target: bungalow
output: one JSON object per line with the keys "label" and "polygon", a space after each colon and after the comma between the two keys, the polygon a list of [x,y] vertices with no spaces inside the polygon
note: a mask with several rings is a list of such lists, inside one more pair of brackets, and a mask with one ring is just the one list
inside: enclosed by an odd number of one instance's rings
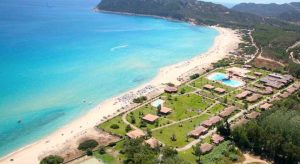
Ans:
{"label": "bungalow", "polygon": [[260,114],[259,112],[253,111],[252,112],[246,115],[246,117],[250,119],[254,119],[258,117]]}
{"label": "bungalow", "polygon": [[208,153],[209,152],[213,149],[213,145],[206,143],[205,143],[201,145],[200,148],[201,152],[204,154]]}
{"label": "bungalow", "polygon": [[253,94],[252,96],[248,97],[247,97],[246,101],[250,103],[252,103],[258,101],[262,96],[258,94]]}
{"label": "bungalow", "polygon": [[213,134],[212,137],[212,142],[217,145],[223,141],[224,139],[225,138],[217,134]]}
{"label": "bungalow", "polygon": [[163,90],[167,93],[177,93],[178,91],[179,90],[175,87],[168,86]]}
{"label": "bungalow", "polygon": [[214,88],[214,86],[207,84],[206,86],[205,84],[203,88],[207,90],[213,90]]}
{"label": "bungalow", "polygon": [[212,117],[209,119],[203,122],[202,123],[201,125],[208,128],[215,125],[216,124],[222,120],[223,119],[219,116],[216,116]]}
{"label": "bungalow", "polygon": [[155,148],[159,147],[160,145],[159,141],[154,138],[149,138],[151,139],[145,140],[145,143],[149,145],[150,147],[154,149]]}
{"label": "bungalow", "polygon": [[243,117],[242,118],[238,120],[235,124],[231,125],[231,129],[233,129],[238,126],[246,124],[248,121],[249,123],[249,120]]}
{"label": "bungalow", "polygon": [[138,129],[131,131],[125,134],[129,137],[129,138],[134,139],[140,138],[145,136],[145,133],[142,131]]}
{"label": "bungalow", "polygon": [[286,91],[278,96],[282,97],[280,98],[286,98],[290,96],[292,94]]}
{"label": "bungalow", "polygon": [[162,107],[160,111],[158,111],[162,114],[165,114],[166,115],[170,113],[171,113],[172,109],[166,107]]}
{"label": "bungalow", "polygon": [[245,77],[245,75],[251,71],[248,70],[243,68],[235,67],[230,67],[232,68],[228,68],[227,71],[231,74],[236,75],[234,76],[244,77]]}
{"label": "bungalow", "polygon": [[149,123],[154,123],[159,117],[155,115],[149,114],[148,114],[142,118],[143,120]]}
{"label": "bungalow", "polygon": [[256,77],[248,75],[244,77],[246,78],[244,79],[255,80],[256,80]]}
{"label": "bungalow", "polygon": [[206,134],[208,130],[208,129],[202,126],[200,126],[198,127],[189,133],[189,136],[196,138],[199,138],[200,136],[201,135]]}
{"label": "bungalow", "polygon": [[228,107],[223,110],[219,115],[220,117],[225,118],[231,115],[236,109],[236,107],[232,106],[230,107]]}
{"label": "bungalow", "polygon": [[237,95],[236,94],[236,98],[240,99],[244,99],[248,96],[252,94],[252,92],[248,91],[243,91],[243,92]]}
{"label": "bungalow", "polygon": [[258,72],[254,72],[255,77],[256,76],[260,76],[258,77],[262,76],[262,73]]}
{"label": "bungalow", "polygon": [[261,105],[260,108],[262,110],[268,110],[272,105],[273,104],[265,103]]}
{"label": "bungalow", "polygon": [[254,87],[261,89],[265,88],[265,86],[260,84],[254,84]]}
{"label": "bungalow", "polygon": [[214,91],[220,94],[224,94],[226,92],[225,89],[221,88],[215,88]]}
{"label": "bungalow", "polygon": [[287,89],[287,92],[291,94],[292,94],[298,90],[297,88],[291,87]]}
{"label": "bungalow", "polygon": [[249,69],[253,67],[250,65],[244,65],[243,67]]}

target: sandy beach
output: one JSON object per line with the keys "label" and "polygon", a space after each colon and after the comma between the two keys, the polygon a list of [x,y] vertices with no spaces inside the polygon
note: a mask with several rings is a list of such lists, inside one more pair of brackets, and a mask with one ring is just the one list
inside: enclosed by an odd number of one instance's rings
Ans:
{"label": "sandy beach", "polygon": [[66,144],[72,142],[74,147],[78,147],[75,142],[83,137],[87,137],[90,135],[98,135],[95,126],[116,115],[131,108],[131,101],[134,97],[142,95],[153,96],[163,92],[164,84],[170,82],[179,85],[183,82],[180,79],[187,77],[192,73],[202,71],[206,68],[210,67],[212,63],[217,61],[227,56],[236,49],[241,41],[239,36],[236,31],[230,29],[218,27],[212,27],[219,31],[220,34],[216,37],[214,43],[210,49],[206,52],[197,56],[190,60],[181,62],[161,69],[155,78],[149,82],[140,86],[121,95],[107,100],[92,109],[81,117],[76,119],[48,136],[34,143],[16,151],[0,159],[0,163],[12,163],[19,164],[28,163],[32,164],[39,163],[39,160],[47,155],[57,152],[66,146]]}

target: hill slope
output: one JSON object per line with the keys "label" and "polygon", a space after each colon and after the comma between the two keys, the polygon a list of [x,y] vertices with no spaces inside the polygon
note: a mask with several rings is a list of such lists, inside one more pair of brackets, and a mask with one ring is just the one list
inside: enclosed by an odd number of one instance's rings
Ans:
{"label": "hill slope", "polygon": [[265,19],[261,17],[255,15],[231,10],[221,5],[216,4],[208,2],[204,2],[195,0],[125,0],[102,0],[102,2],[96,7],[100,10],[112,11],[119,12],[125,12],[138,14],[153,15],[173,18],[186,21],[192,19],[199,24],[204,24],[211,25],[220,24],[224,26],[251,26],[257,23],[261,23],[265,21]]}
{"label": "hill slope", "polygon": [[277,18],[282,20],[294,22],[300,22],[300,2],[292,2],[294,3],[289,3],[281,4],[281,5],[273,3],[271,4],[264,4],[246,3],[242,3],[237,5],[232,8],[233,10],[248,13],[255,14],[260,16]]}

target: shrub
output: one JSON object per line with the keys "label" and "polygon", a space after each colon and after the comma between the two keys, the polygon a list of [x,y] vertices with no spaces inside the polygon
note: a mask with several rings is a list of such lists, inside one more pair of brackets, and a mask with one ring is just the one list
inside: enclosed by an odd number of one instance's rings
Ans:
{"label": "shrub", "polygon": [[87,140],[79,144],[78,149],[84,151],[89,150],[87,149],[92,149],[98,146],[98,142],[92,139],[88,140]]}
{"label": "shrub", "polygon": [[98,152],[100,153],[98,154],[105,154],[106,153],[104,147],[100,147]]}
{"label": "shrub", "polygon": [[93,154],[93,153],[91,149],[87,149],[86,152],[87,157],[88,156],[92,156]]}
{"label": "shrub", "polygon": [[62,157],[55,155],[51,155],[49,156],[48,156],[42,159],[43,160],[39,163],[42,164],[59,164],[64,162],[64,159]]}
{"label": "shrub", "polygon": [[119,125],[115,124],[112,124],[110,127],[110,128],[115,129],[119,129]]}
{"label": "shrub", "polygon": [[191,80],[197,79],[200,75],[196,73],[197,74],[194,74],[191,76],[190,77]]}

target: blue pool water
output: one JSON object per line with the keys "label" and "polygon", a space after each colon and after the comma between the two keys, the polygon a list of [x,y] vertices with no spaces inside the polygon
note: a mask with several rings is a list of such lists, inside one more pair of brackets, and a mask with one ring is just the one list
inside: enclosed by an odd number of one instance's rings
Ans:
{"label": "blue pool water", "polygon": [[243,85],[243,83],[239,81],[230,79],[227,79],[227,75],[223,73],[215,73],[211,74],[209,77],[208,75],[208,79],[221,82],[226,85],[232,87],[239,87]]}
{"label": "blue pool water", "polygon": [[[20,147],[33,142],[83,114],[88,110],[106,99],[119,94],[144,83],[148,81],[156,75],[160,68],[180,61],[189,59],[200,53],[208,50],[218,32],[212,28],[192,26],[186,23],[174,22],[146,17],[128,16],[111,14],[97,13],[92,10],[100,0],[0,0],[0,7],[0,128],[0,157]],[[88,103],[83,103],[85,99]]]}

